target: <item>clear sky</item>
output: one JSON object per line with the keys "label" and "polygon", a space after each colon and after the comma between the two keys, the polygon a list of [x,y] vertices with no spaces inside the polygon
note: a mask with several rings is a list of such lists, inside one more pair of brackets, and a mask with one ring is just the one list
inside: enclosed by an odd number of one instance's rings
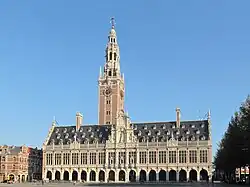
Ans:
{"label": "clear sky", "polygon": [[214,150],[226,128],[231,116],[250,92],[249,79],[250,57],[250,10],[250,0],[235,1],[199,0],[190,1],[144,0],[110,1],[76,1],[51,0],[37,1],[17,1],[1,0],[0,5],[0,84],[1,88],[0,97],[0,144],[41,146],[46,137],[54,115],[61,126],[75,124],[75,113],[80,110],[84,115],[84,124],[97,124],[98,97],[97,82],[100,66],[104,64],[104,52],[110,25],[110,17],[114,16],[116,20],[116,28],[121,54],[121,69],[125,73],[126,87],[126,108],[133,121],[162,121],[175,120],[175,110],[177,106],[181,108],[183,120],[192,120],[203,118],[208,110],[211,108]]}

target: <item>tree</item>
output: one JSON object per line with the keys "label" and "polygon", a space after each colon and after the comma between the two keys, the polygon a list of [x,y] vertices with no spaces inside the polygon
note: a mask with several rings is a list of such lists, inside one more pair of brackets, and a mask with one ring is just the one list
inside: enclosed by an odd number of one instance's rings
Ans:
{"label": "tree", "polygon": [[250,164],[250,108],[250,99],[249,95],[244,103],[243,103],[239,109],[239,112],[236,112],[230,121],[227,129],[218,147],[214,160],[214,164],[216,168],[216,169],[223,170],[227,172],[234,172],[235,169],[246,165],[246,164]]}

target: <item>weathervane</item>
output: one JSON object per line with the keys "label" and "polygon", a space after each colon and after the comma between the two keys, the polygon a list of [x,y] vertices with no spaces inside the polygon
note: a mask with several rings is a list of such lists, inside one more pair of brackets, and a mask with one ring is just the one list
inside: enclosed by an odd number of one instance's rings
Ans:
{"label": "weathervane", "polygon": [[112,17],[110,23],[111,21],[112,28],[114,28],[115,24],[115,19],[116,18]]}

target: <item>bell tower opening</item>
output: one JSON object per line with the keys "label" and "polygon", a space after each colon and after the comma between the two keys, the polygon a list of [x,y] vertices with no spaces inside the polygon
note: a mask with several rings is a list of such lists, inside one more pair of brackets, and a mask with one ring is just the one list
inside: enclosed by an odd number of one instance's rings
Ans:
{"label": "bell tower opening", "polygon": [[124,97],[125,93],[124,80],[124,76],[121,75],[120,66],[120,54],[118,42],[115,27],[115,22],[114,18],[111,18],[111,29],[109,33],[108,40],[105,51],[105,63],[102,72],[102,68],[100,68],[100,73],[98,83],[99,90],[98,115],[98,121],[99,125],[112,124],[116,124],[116,119],[120,111],[124,112]]}

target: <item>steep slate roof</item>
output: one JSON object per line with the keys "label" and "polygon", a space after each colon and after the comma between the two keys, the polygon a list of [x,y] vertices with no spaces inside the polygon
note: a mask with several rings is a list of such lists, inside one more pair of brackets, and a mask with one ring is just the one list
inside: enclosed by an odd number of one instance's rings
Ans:
{"label": "steep slate roof", "polygon": [[[198,139],[202,141],[209,139],[209,135],[208,120],[200,120],[196,121],[181,121],[180,128],[176,128],[176,122],[160,122],[138,123],[132,123],[131,125],[134,129],[134,133],[140,141],[138,142],[143,142],[147,140],[147,137],[150,142],[156,141],[157,137],[159,141],[164,142],[172,138],[178,139],[180,141],[184,141],[188,140],[193,141]],[[79,131],[76,131],[76,126],[56,126],[53,131],[51,136],[48,142],[49,146],[54,141],[55,146],[61,143],[68,144],[76,140],[82,144],[89,142],[90,144],[96,142],[101,143],[105,143],[111,133],[111,125],[82,125]]]}

